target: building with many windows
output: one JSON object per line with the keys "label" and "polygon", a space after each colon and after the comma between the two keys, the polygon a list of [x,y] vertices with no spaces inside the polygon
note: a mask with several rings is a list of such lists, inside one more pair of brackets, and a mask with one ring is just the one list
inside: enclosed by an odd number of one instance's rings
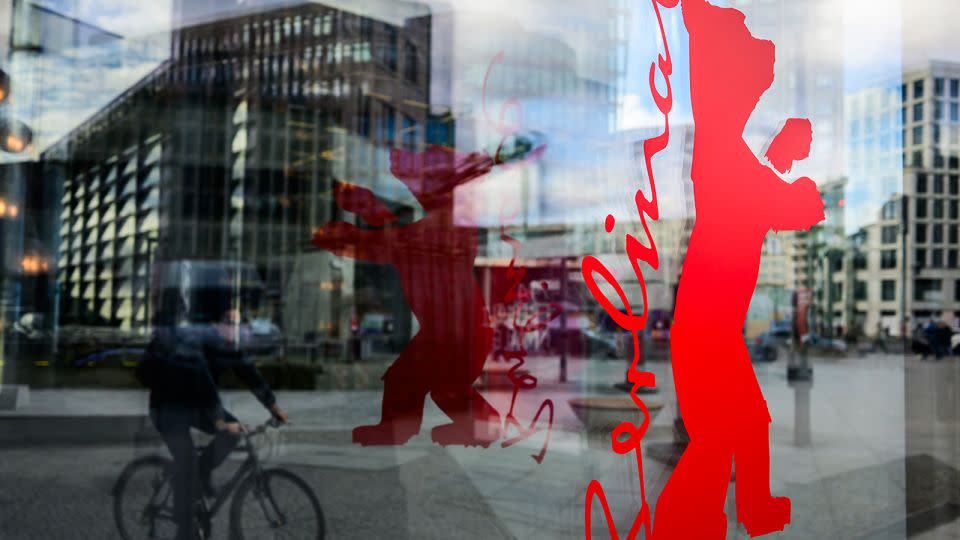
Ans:
{"label": "building with many windows", "polygon": [[[429,112],[431,26],[429,12],[416,4],[403,4],[404,11],[392,10],[390,21],[312,2],[270,9],[251,7],[173,30],[170,59],[72,131],[43,156],[63,182],[59,276],[62,300],[123,328],[146,328],[151,320],[149,276],[157,263],[197,259],[237,261],[254,266],[266,289],[257,313],[286,329],[294,342],[314,337],[319,328],[336,332],[337,297],[352,283],[354,269],[335,266],[327,253],[305,253],[313,229],[338,215],[330,193],[336,181],[368,186],[387,199],[401,191],[387,174],[389,149],[397,145],[418,150],[449,121]],[[312,318],[289,312],[305,305],[315,309]],[[329,308],[329,320],[318,322],[317,305]],[[298,294],[298,301],[284,301],[287,294]]]}
{"label": "building with many windows", "polygon": [[[846,281],[854,290],[852,301],[855,312],[863,315],[863,327],[868,334],[882,327],[896,335],[904,322],[911,326],[940,316],[955,324],[960,314],[960,148],[960,64],[933,61],[925,69],[906,72],[898,91],[870,89],[851,96],[847,106],[852,113],[848,122],[848,145],[856,148],[851,164],[852,174],[864,185],[875,174],[873,199],[886,201],[881,208],[862,218],[866,221],[850,237],[851,243],[845,261],[861,261]],[[902,185],[897,186],[895,177],[881,174],[893,160],[902,166]],[[900,125],[899,133],[892,130]]]}
{"label": "building with many windows", "polygon": [[788,279],[792,291],[809,291],[812,303],[807,322],[812,329],[828,334],[839,325],[845,327],[844,310],[836,304],[842,297],[844,288],[842,284],[837,284],[837,264],[845,250],[846,240],[844,229],[846,210],[845,190],[847,185],[846,178],[823,183],[819,187],[824,204],[825,220],[808,231],[787,231],[777,234],[783,236],[784,250],[790,260],[782,265],[792,272]]}

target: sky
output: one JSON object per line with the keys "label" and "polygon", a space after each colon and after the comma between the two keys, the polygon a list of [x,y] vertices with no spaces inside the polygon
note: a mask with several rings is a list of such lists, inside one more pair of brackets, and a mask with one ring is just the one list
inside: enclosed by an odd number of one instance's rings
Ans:
{"label": "sky", "polygon": [[0,163],[31,159],[143,77],[165,59],[169,50],[169,7],[158,8],[154,3],[132,3],[126,0],[40,0],[38,4],[121,35],[123,39],[114,40],[102,45],[72,48],[39,54],[29,51],[15,52],[6,66],[14,82],[10,111],[14,117],[28,124],[34,133],[34,154],[0,154]]}
{"label": "sky", "polygon": [[[132,84],[163,59],[163,47],[148,52],[141,46],[170,31],[171,0],[36,0],[40,3],[126,37],[125,45],[108,50],[73,51],[64,59],[49,59],[29,69],[46,81],[66,80],[43,93],[44,103],[22,103],[46,142],[53,140]],[[843,19],[842,40],[811,40],[805,59],[826,65],[842,63],[845,92],[850,93],[874,86],[896,84],[903,69],[921,66],[931,59],[960,61],[960,40],[954,27],[960,16],[960,1],[948,0],[780,0],[806,3],[810,9]],[[508,17],[529,34],[560,40],[571,49],[579,77],[592,78],[597,47],[592,36],[607,30],[607,15],[598,9],[587,9],[591,2],[587,0],[423,0],[434,13],[455,12],[467,21],[457,28],[467,28],[472,14]],[[651,98],[647,80],[649,67],[663,47],[650,1],[635,0],[627,4],[630,16],[623,30],[628,37],[625,82],[617,109],[617,128],[626,133],[662,126],[662,119]],[[675,101],[670,121],[675,125],[691,124],[686,33],[679,8],[661,10],[674,62],[674,75],[670,78]],[[556,134],[553,161],[557,171],[556,153],[567,153],[566,167],[580,166],[587,172],[611,158],[589,153],[585,140],[598,138],[596,133],[581,133],[580,140],[567,134]],[[480,41],[484,46],[460,55],[454,78],[478,78],[492,52],[504,45]],[[747,14],[747,25],[751,25],[751,8],[772,0],[717,0],[716,4],[734,3]],[[479,107],[476,83],[463,86],[467,95],[454,96],[468,107]],[[758,118],[786,118],[796,111],[772,111],[761,101]],[[495,145],[494,134],[484,132],[482,121],[478,121],[479,148]],[[563,101],[529,100],[526,107],[554,107],[562,114]],[[587,203],[588,197],[578,191],[554,194],[558,199]],[[618,163],[607,174],[628,173]],[[484,22],[471,29],[482,34],[487,18]],[[110,62],[110,55],[123,55],[119,62]],[[775,126],[759,126],[772,134]],[[585,153],[583,160],[568,154]],[[758,36],[776,40],[777,36]]]}
{"label": "sky", "polygon": [[166,32],[170,30],[171,0],[34,0],[34,3],[46,6],[126,37],[141,37],[148,34]]}
{"label": "sky", "polygon": [[[844,19],[844,41],[841,49],[830,48],[810,52],[824,61],[841,61],[845,64],[847,88],[854,90],[875,84],[900,70],[900,66],[917,66],[932,58],[960,61],[960,49],[954,23],[960,19],[960,2],[953,0],[847,0],[840,1],[808,0],[811,6],[825,6]],[[140,37],[169,30],[171,5],[169,0],[38,0],[44,4],[127,37]],[[631,21],[627,31],[630,36],[630,70],[620,113],[621,126],[626,129],[650,126],[658,117],[648,97],[645,71],[660,45],[649,2],[641,0],[630,3]],[[549,11],[545,13],[543,1],[488,0],[482,4],[487,11],[506,13],[532,30],[564,35],[566,28],[588,24],[581,19],[590,17],[591,10],[579,9],[590,2],[557,1]],[[676,64],[673,88],[676,93],[674,121],[686,121],[690,116],[685,63],[686,35],[679,8],[662,10]],[[434,11],[476,9],[477,3],[466,0],[427,0]],[[749,14],[750,0],[739,4]],[[716,0],[718,5],[726,4],[726,0]]]}
{"label": "sky", "polygon": [[[922,65],[929,59],[960,61],[960,35],[957,31],[957,21],[960,21],[960,2],[953,0],[902,0],[902,21],[904,49],[903,63],[905,67],[912,69]],[[873,3],[866,0],[854,0],[864,6],[864,12],[869,12]],[[879,35],[875,39],[882,39]]]}
{"label": "sky", "polygon": [[[845,44],[845,62],[853,66],[869,66],[885,60],[898,61],[880,52],[888,51],[903,27],[903,64],[909,67],[917,65],[932,57],[960,61],[960,49],[957,45],[956,21],[960,20],[960,2],[953,0],[845,0],[829,3],[845,21],[848,31],[855,30]],[[136,36],[170,30],[170,0],[38,0],[38,2],[126,36]],[[569,18],[589,16],[589,10],[583,10],[558,17],[556,11],[549,17],[539,17],[535,11],[543,5],[538,2],[492,0],[484,3],[498,9],[507,9],[532,25],[562,32],[564,21]],[[636,0],[631,6],[634,17],[635,29],[642,29],[647,25],[642,14],[651,3],[643,0]],[[471,3],[466,0],[452,0],[452,9],[460,9]],[[674,27],[678,37],[682,35],[682,28]],[[638,37],[638,45],[646,38]],[[427,2],[440,5],[442,2]],[[663,12],[678,12],[676,9]],[[820,0],[809,0],[814,4]],[[725,0],[716,3],[725,4]]]}

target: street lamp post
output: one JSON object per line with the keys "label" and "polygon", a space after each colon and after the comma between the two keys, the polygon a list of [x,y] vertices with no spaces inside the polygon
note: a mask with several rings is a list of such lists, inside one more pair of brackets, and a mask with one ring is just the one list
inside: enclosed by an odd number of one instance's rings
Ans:
{"label": "street lamp post", "polygon": [[[9,245],[5,223],[8,219],[16,219],[20,209],[9,201],[0,199],[0,409],[17,407],[19,390],[16,386],[5,384],[12,367],[6,365],[6,345],[4,337],[6,333],[8,305],[9,299],[6,291],[8,284],[8,275],[6,255],[7,247]],[[33,152],[33,132],[25,123],[10,117],[4,108],[0,113],[0,151],[10,153]],[[8,102],[11,92],[11,78],[5,70],[0,69],[0,104]],[[28,266],[32,269],[35,262],[38,266],[38,270],[47,263],[43,261],[23,261],[18,265],[22,271]]]}
{"label": "street lamp post", "polygon": [[559,380],[562,384],[568,381],[567,369],[567,360],[569,340],[569,333],[567,327],[567,321],[566,306],[568,286],[568,273],[567,262],[576,259],[569,257],[561,257],[560,262],[561,269],[560,284],[560,303],[561,309],[560,311],[561,343],[560,371]]}
{"label": "street lamp post", "polygon": [[815,327],[817,321],[815,316],[817,307],[823,304],[827,298],[826,291],[820,301],[814,301],[817,296],[815,288],[814,269],[815,252],[820,248],[815,237],[817,226],[807,233],[808,239],[805,264],[806,270],[803,291],[794,291],[792,302],[794,311],[793,318],[793,337],[790,358],[787,367],[787,374],[788,384],[792,385],[796,382],[812,380],[813,370],[807,355],[806,345],[802,341],[800,318],[804,318],[806,333],[811,333]]}
{"label": "street lamp post", "polygon": [[901,233],[901,259],[900,264],[901,276],[900,299],[901,323],[901,338],[903,350],[903,354],[907,354],[909,347],[909,317],[907,311],[907,283],[908,279],[907,268],[908,260],[907,243],[909,230],[908,223],[908,196],[904,195],[901,200],[901,221],[900,225]]}
{"label": "street lamp post", "polygon": [[[5,338],[8,332],[7,327],[10,322],[8,318],[11,299],[8,293],[10,272],[7,258],[10,242],[9,243],[7,223],[19,215],[19,208],[5,199],[0,198],[0,410],[7,409],[14,409],[18,406],[19,388],[7,382],[15,375],[14,370],[16,366],[7,358],[8,346]],[[40,262],[29,261],[25,258],[17,264],[18,270],[40,266]],[[11,356],[16,356],[16,350]]]}
{"label": "street lamp post", "polygon": [[147,247],[147,270],[146,274],[147,284],[147,289],[144,303],[145,324],[148,333],[154,318],[151,309],[151,298],[153,294],[160,294],[160,280],[154,280],[154,262],[156,245],[158,240],[157,235],[153,234],[146,237]]}
{"label": "street lamp post", "polygon": [[[26,124],[14,118],[10,117],[5,108],[0,114],[0,150],[9,153],[20,153],[25,151],[30,152],[33,148],[33,132]],[[11,78],[5,70],[0,69],[0,104],[8,102],[11,94]]]}

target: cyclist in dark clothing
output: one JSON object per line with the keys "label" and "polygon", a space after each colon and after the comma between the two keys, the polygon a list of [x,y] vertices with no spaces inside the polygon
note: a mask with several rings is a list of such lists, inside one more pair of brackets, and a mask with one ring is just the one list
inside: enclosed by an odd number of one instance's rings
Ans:
{"label": "cyclist in dark clothing", "polygon": [[[198,536],[195,518],[195,508],[199,489],[212,496],[211,472],[223,462],[237,444],[243,428],[234,416],[224,409],[219,396],[218,379],[224,371],[231,370],[244,382],[261,403],[275,417],[286,422],[289,416],[276,402],[275,396],[260,373],[244,353],[244,339],[234,311],[228,311],[221,322],[170,326],[157,329],[144,360],[154,363],[150,380],[150,416],[174,459],[173,479],[174,509],[178,540],[195,540]],[[214,435],[213,441],[197,456],[195,445],[190,433],[191,427]]]}

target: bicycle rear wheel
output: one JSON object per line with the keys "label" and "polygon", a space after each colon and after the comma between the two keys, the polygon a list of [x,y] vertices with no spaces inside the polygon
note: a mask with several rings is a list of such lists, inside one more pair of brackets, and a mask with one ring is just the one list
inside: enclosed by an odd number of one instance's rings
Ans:
{"label": "bicycle rear wheel", "polygon": [[170,460],[157,456],[147,456],[133,461],[125,467],[113,489],[114,501],[113,507],[115,522],[121,537],[125,540],[155,539],[159,540],[174,539],[176,532],[176,528],[172,513],[173,505],[173,496],[169,476],[171,464]]}
{"label": "bicycle rear wheel", "polygon": [[243,482],[233,498],[230,517],[231,537],[240,540],[284,539],[307,540],[322,540],[325,535],[325,521],[318,499],[310,487],[299,476],[282,469],[268,469],[261,475],[252,475]]}

